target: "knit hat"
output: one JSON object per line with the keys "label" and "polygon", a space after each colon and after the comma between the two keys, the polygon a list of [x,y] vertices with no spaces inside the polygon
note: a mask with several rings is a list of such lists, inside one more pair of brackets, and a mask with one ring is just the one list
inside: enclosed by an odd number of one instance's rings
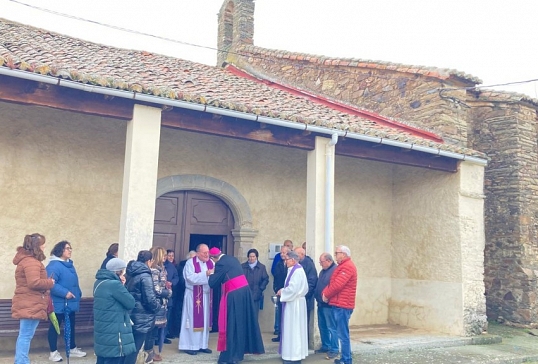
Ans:
{"label": "knit hat", "polygon": [[122,270],[126,268],[126,264],[122,259],[118,258],[112,258],[107,262],[106,267],[107,270],[115,272],[118,271]]}

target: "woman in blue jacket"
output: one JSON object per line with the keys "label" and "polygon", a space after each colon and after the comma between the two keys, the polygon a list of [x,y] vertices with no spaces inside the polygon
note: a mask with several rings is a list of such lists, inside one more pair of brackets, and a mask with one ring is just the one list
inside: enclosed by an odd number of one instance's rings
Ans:
{"label": "woman in blue jacket", "polygon": [[[79,280],[75,268],[71,259],[72,247],[68,241],[61,241],[53,247],[51,252],[50,261],[46,268],[48,277],[54,279],[55,283],[50,291],[55,313],[60,325],[65,319],[65,312],[68,312],[71,325],[70,346],[70,357],[83,357],[87,354],[75,345],[75,328],[76,324],[75,317],[75,312],[79,312],[80,301],[82,294],[79,284]],[[50,350],[49,360],[56,362],[63,361],[62,357],[57,348],[58,335],[54,327],[51,322],[48,332],[48,339]]]}

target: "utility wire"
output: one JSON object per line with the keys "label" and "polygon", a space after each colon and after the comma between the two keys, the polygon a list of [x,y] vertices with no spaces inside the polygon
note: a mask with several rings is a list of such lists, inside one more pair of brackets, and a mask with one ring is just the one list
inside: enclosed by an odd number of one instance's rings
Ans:
{"label": "utility wire", "polygon": [[[135,30],[121,27],[67,14],[29,4],[16,0],[8,0],[8,1],[22,5],[34,9],[60,16],[97,25],[113,29],[130,33],[149,37],[174,43],[220,52],[223,51],[215,47],[205,46],[156,35]],[[531,79],[529,80],[518,81],[499,84],[487,85],[480,85],[465,87],[448,88],[436,89],[439,90],[447,91],[456,90],[468,90],[488,88],[513,85],[530,83],[538,81],[538,79]],[[246,56],[274,63],[278,63],[274,59],[258,56],[254,56],[251,54],[235,53],[237,52],[225,51],[228,53],[240,56]],[[319,70],[319,67],[310,67],[303,65],[298,66],[303,69],[308,69]],[[334,72],[352,74],[356,74],[351,72],[343,70],[334,70]],[[393,79],[392,77],[384,76],[377,74],[375,78]]]}

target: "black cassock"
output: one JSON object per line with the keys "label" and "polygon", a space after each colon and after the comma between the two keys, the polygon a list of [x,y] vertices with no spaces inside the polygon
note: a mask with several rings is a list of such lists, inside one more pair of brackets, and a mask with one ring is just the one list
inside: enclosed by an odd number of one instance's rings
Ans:
{"label": "black cassock", "polygon": [[[226,350],[221,352],[218,361],[220,363],[231,363],[242,361],[245,353],[260,354],[265,352],[258,321],[250,289],[248,285],[229,292],[227,296],[226,345]],[[240,262],[235,257],[223,255],[216,264],[214,274],[209,277],[209,286],[212,288],[227,282],[231,279],[244,275]],[[223,289],[221,300],[225,298]]]}

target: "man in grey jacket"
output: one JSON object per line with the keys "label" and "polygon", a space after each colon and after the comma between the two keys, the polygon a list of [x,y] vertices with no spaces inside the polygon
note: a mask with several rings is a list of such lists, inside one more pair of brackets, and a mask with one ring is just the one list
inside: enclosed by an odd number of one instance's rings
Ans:
{"label": "man in grey jacket", "polygon": [[336,329],[336,324],[332,312],[332,307],[327,303],[322,301],[322,291],[329,283],[331,277],[336,267],[336,265],[330,253],[321,253],[319,260],[319,264],[321,265],[322,269],[319,275],[314,294],[318,307],[318,324],[321,340],[321,348],[315,351],[315,353],[326,353],[326,359],[333,359],[337,357],[339,350],[339,344]]}

